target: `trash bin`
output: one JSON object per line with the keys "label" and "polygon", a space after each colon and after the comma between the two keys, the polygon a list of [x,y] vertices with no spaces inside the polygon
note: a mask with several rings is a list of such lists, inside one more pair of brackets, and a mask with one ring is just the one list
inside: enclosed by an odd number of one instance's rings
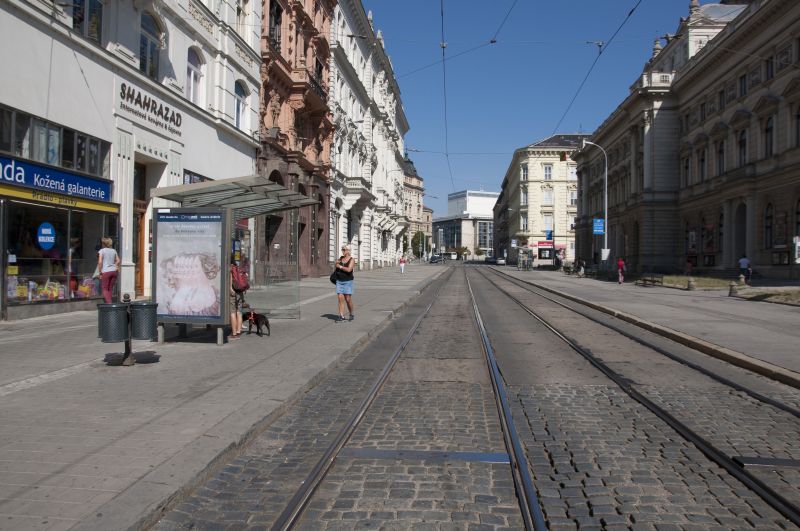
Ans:
{"label": "trash bin", "polygon": [[157,323],[156,312],[158,304],[156,302],[142,301],[131,303],[130,307],[131,317],[131,338],[139,340],[155,340],[157,337]]}
{"label": "trash bin", "polygon": [[99,335],[103,343],[110,343],[123,342],[129,339],[128,320],[128,304],[124,303],[112,303],[110,304],[98,304],[98,317]]}

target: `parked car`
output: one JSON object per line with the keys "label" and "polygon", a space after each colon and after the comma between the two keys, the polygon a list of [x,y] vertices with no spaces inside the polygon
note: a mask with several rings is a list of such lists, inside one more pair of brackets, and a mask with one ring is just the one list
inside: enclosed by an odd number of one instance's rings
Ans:
{"label": "parked car", "polygon": [[496,263],[498,265],[506,265],[506,259],[502,257],[498,257],[500,258],[497,258]]}
{"label": "parked car", "polygon": [[485,259],[485,263],[488,264],[496,264],[497,262],[496,258],[494,257],[488,257]]}
{"label": "parked car", "polygon": [[442,262],[442,257],[439,255],[432,255],[430,258],[429,263],[433,264],[436,263]]}

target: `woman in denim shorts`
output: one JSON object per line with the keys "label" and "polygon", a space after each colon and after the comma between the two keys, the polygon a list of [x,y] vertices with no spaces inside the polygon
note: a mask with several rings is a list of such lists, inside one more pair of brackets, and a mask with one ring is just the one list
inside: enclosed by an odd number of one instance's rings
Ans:
{"label": "woman in denim shorts", "polygon": [[354,266],[354,260],[350,253],[350,247],[346,245],[342,247],[342,255],[336,263],[337,280],[336,283],[336,291],[338,299],[338,306],[339,314],[337,322],[341,322],[345,320],[344,313],[345,303],[349,311],[349,320],[354,321],[354,309],[352,301],[354,278],[353,272]]}

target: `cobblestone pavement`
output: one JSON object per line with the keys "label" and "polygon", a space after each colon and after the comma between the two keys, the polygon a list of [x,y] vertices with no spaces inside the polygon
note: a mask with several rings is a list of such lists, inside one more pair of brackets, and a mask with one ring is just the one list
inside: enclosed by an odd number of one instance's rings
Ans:
{"label": "cobblestone pavement", "polygon": [[[389,380],[303,514],[300,529],[519,529],[522,524],[480,343],[468,310],[463,273],[454,275],[405,352]],[[164,516],[155,528],[159,531],[186,529],[268,529],[361,399],[404,334],[398,331],[370,346],[349,365],[317,387],[289,413],[265,431],[242,454],[225,465],[199,489]]]}
{"label": "cobblestone pavement", "polygon": [[[637,384],[637,389],[727,455],[773,459],[786,459],[800,461],[800,419],[786,412],[777,409],[695,371],[609,329],[578,316],[570,310],[554,305],[542,305],[541,299],[527,291],[514,291],[528,303],[535,304],[538,312],[559,329],[568,330],[571,337],[583,346],[591,349],[594,355],[603,360],[619,373]],[[800,507],[800,484],[797,467],[779,467],[758,468],[760,478],[792,503]],[[773,396],[788,403],[795,403],[800,393],[791,387],[777,385],[783,392],[772,391]]]}
{"label": "cobblestone pavement", "polygon": [[[756,496],[614,385],[586,382],[589,376],[578,369],[580,365],[589,366],[577,353],[569,353],[552,346],[554,336],[493,287],[482,285],[478,293],[479,303],[492,307],[507,304],[501,319],[491,313],[486,323],[504,375],[512,373],[519,399],[514,418],[528,421],[524,437],[544,509],[552,528],[579,529],[596,527],[688,529],[733,528],[775,529],[792,525]],[[798,436],[796,418],[746,397],[609,330],[506,283],[500,283],[558,327],[637,384],[638,388],[690,425],[698,433],[736,455],[796,455]],[[525,338],[532,346],[527,376],[511,354],[522,338],[514,330],[526,329]],[[775,485],[787,495],[797,483],[796,477],[786,470]]]}

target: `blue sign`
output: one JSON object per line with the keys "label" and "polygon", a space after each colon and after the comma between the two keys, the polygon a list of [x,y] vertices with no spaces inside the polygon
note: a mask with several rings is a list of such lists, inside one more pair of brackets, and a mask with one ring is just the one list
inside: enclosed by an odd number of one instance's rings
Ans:
{"label": "blue sign", "polygon": [[554,240],[553,239],[553,231],[551,230],[545,230],[545,240],[550,241]]}
{"label": "blue sign", "polygon": [[600,218],[593,218],[593,235],[600,235],[605,234],[604,225],[604,219]]}
{"label": "blue sign", "polygon": [[6,157],[0,155],[0,184],[8,184],[80,198],[107,202],[111,200],[111,182],[75,174],[60,170]]}
{"label": "blue sign", "polygon": [[56,233],[53,225],[48,222],[44,222],[38,227],[37,234],[37,241],[39,246],[44,250],[49,250],[56,244]]}

